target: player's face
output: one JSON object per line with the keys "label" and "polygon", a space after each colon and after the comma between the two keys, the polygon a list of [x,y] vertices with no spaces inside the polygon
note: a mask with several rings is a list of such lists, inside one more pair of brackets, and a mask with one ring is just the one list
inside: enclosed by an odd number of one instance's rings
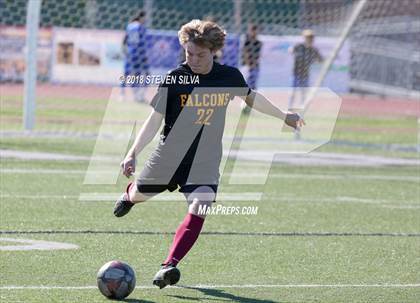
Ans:
{"label": "player's face", "polygon": [[258,31],[256,27],[250,26],[248,29],[248,35],[251,37],[249,38],[255,39],[257,37]]}
{"label": "player's face", "polygon": [[188,65],[194,73],[201,74],[205,74],[209,73],[212,67],[213,63],[213,59],[214,53],[209,48],[201,47],[194,43],[188,42],[185,46],[186,57],[186,61]]}
{"label": "player's face", "polygon": [[312,36],[306,36],[305,39],[305,44],[309,46],[312,46],[314,39],[314,37]]}

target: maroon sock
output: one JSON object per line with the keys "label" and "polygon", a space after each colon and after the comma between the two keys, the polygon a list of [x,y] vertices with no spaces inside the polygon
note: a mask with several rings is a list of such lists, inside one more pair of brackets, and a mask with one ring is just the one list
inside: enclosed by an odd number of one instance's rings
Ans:
{"label": "maroon sock", "polygon": [[130,195],[129,193],[131,189],[131,187],[135,185],[135,182],[130,182],[127,186],[126,190],[127,196],[129,201],[132,202],[131,198],[130,200]]}
{"label": "maroon sock", "polygon": [[180,260],[185,256],[192,247],[197,239],[201,231],[204,221],[204,219],[198,216],[188,213],[181,224],[179,226],[176,231],[172,245],[169,254],[164,263],[165,264],[171,263],[176,266]]}

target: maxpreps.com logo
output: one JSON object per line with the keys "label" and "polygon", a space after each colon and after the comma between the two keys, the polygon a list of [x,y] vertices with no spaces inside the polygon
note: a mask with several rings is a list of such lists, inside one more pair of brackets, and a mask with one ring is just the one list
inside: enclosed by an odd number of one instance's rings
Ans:
{"label": "maxpreps.com logo", "polygon": [[198,211],[198,215],[257,215],[258,213],[258,206],[241,206],[243,207],[235,206],[224,206],[220,204],[216,205],[218,206],[212,206],[200,205]]}

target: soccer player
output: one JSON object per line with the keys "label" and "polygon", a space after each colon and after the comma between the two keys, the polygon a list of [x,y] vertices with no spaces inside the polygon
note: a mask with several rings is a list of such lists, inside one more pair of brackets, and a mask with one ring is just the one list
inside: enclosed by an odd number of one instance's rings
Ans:
{"label": "soccer player", "polygon": [[143,202],[155,195],[166,190],[173,191],[177,189],[184,194],[188,205],[187,214],[177,229],[168,255],[153,280],[153,284],[160,288],[177,283],[180,278],[180,272],[176,266],[193,246],[199,236],[206,216],[200,209],[205,209],[215,202],[219,179],[219,167],[222,156],[222,141],[227,105],[236,96],[242,97],[250,107],[263,113],[285,120],[286,124],[294,128],[301,127],[304,123],[298,114],[285,112],[276,107],[260,94],[249,88],[239,70],[235,68],[214,62],[214,54],[224,46],[226,32],[218,25],[212,21],[193,20],[181,27],[178,33],[180,43],[186,51],[186,62],[168,73],[167,78],[198,77],[199,83],[192,81],[186,84],[172,83],[163,83],[159,88],[151,103],[153,109],[140,130],[132,146],[121,164],[124,176],[129,177],[136,171],[136,157],[152,139],[158,131],[163,120],[164,125],[158,145],[148,160],[136,181],[128,185],[126,191],[115,203],[114,215],[118,217],[126,215],[136,203]]}
{"label": "soccer player", "polygon": [[306,92],[306,88],[309,86],[309,82],[310,68],[315,61],[322,62],[323,58],[316,47],[313,46],[315,36],[312,30],[306,29],[301,33],[304,39],[304,43],[300,43],[296,45],[292,48],[290,50],[294,57],[293,80],[292,84],[293,88],[292,94],[289,100],[289,109],[295,109],[294,99],[295,99],[296,92],[299,88],[301,96],[301,100],[300,105],[296,108],[302,108],[304,104]]}
{"label": "soccer player", "polygon": [[[259,72],[259,65],[260,55],[262,47],[262,42],[258,38],[258,26],[254,24],[248,24],[248,30],[242,51],[243,63],[248,69],[248,76],[246,80],[249,87],[254,90],[256,89]],[[246,106],[242,108],[245,113],[249,113],[250,109],[250,106]]]}
{"label": "soccer player", "polygon": [[[149,67],[146,48],[146,30],[145,23],[146,13],[141,11],[127,24],[126,31],[123,42],[123,51],[125,55],[124,74],[125,80],[129,76],[139,76],[143,74],[149,74]],[[134,88],[134,96],[136,101],[140,102],[144,102],[144,88],[139,84],[131,84]],[[122,91],[122,96],[124,99],[126,82],[125,81],[121,83]]]}

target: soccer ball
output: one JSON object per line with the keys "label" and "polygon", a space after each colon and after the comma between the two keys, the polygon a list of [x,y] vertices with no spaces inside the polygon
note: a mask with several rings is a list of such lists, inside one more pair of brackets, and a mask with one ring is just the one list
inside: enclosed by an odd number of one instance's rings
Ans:
{"label": "soccer ball", "polygon": [[118,260],[114,260],[107,263],[102,266],[99,270],[97,274],[97,284],[100,291],[105,297],[112,299],[122,299],[126,297],[133,291],[135,287],[136,279],[135,274],[132,268],[126,263]]}

